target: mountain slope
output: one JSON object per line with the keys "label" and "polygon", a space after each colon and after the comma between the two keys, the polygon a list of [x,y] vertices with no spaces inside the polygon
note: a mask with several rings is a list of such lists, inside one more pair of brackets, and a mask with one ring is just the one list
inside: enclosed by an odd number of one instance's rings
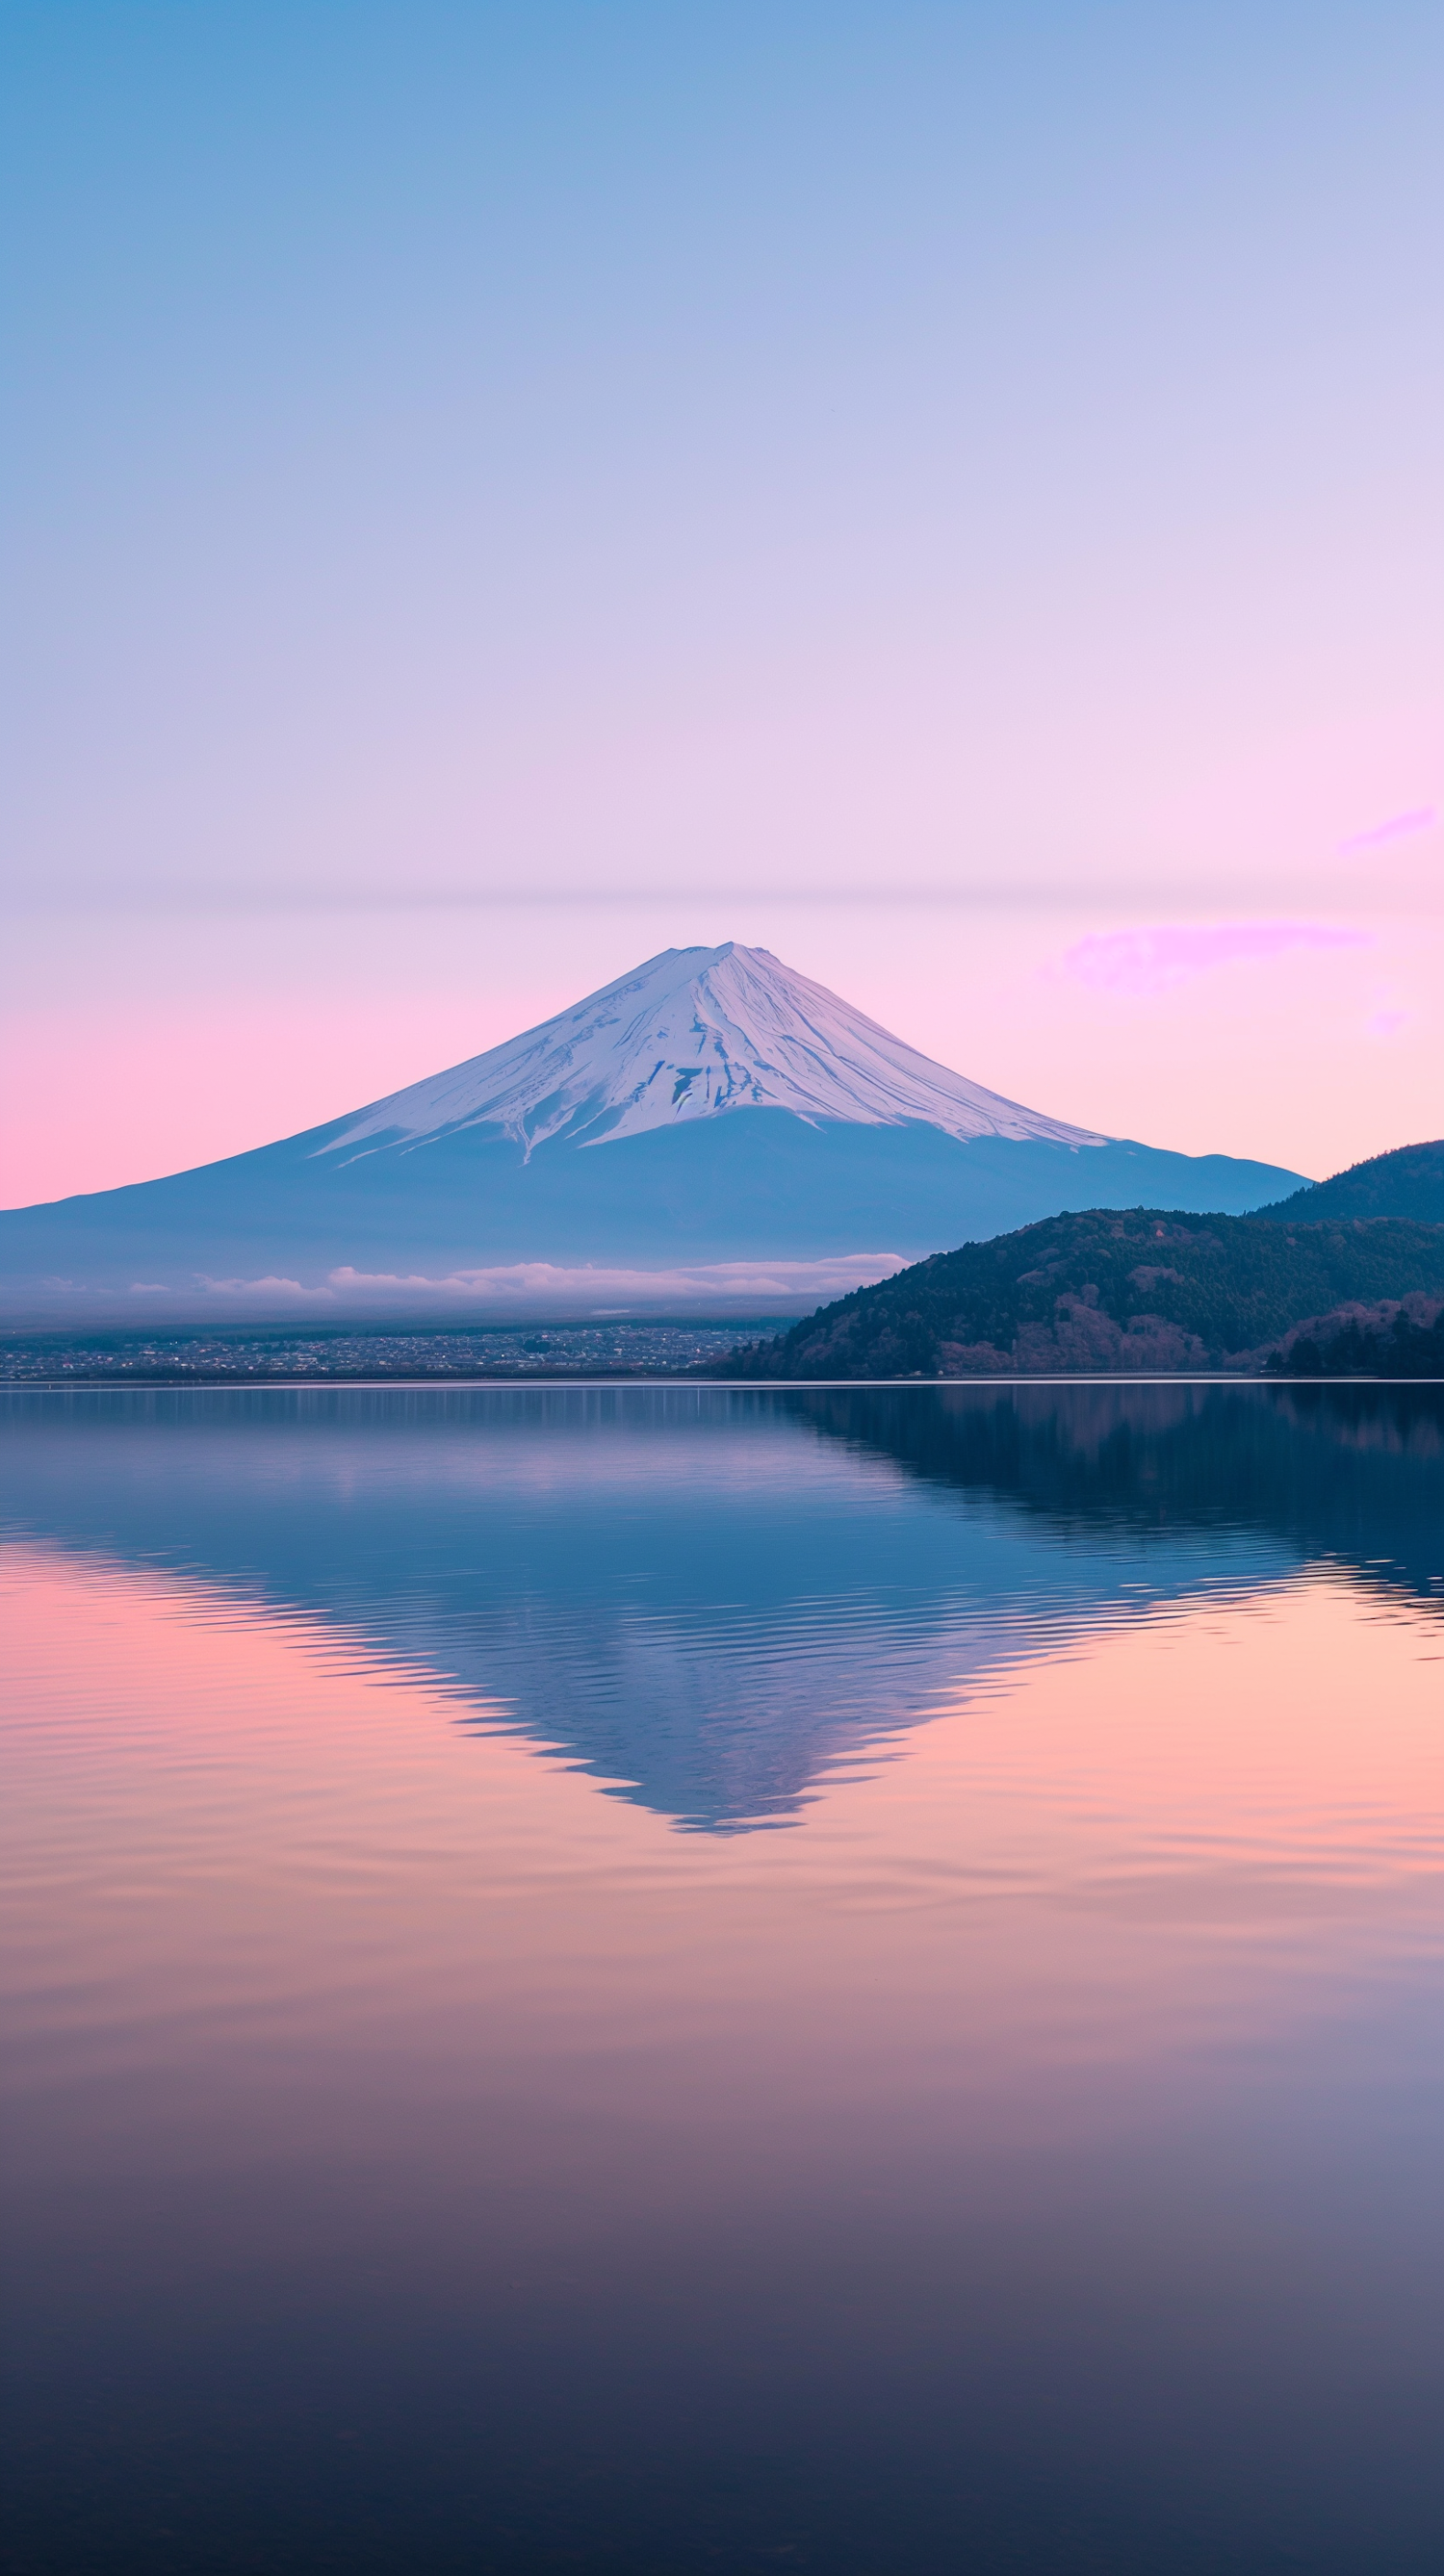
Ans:
{"label": "mountain slope", "polygon": [[1328,1219],[1388,1217],[1426,1223],[1444,1223],[1444,1139],[1403,1147],[1368,1159],[1257,1212],[1270,1218],[1308,1223]]}
{"label": "mountain slope", "polygon": [[711,1374],[767,1378],[833,1378],[1192,1369],[1237,1365],[1281,1339],[1302,1318],[1354,1303],[1444,1292],[1444,1228],[1385,1220],[1285,1227],[1256,1217],[1189,1219],[1174,1211],[1094,1211],[1054,1218],[989,1243],[963,1246],[838,1301],[769,1344],[752,1346]]}
{"label": "mountain slope", "polygon": [[1163,1202],[1184,1208],[1253,1207],[1298,1176],[1229,1158],[1177,1156],[1044,1117],[939,1067],[764,951],[728,947],[668,952],[539,1028],[448,1072],[280,1143],[154,1182],[0,1215],[0,1297],[11,1317],[296,1313],[435,1315],[502,1303],[576,1314],[651,1306],[786,1311],[893,1269],[940,1244],[994,1234],[1065,1207]]}
{"label": "mountain slope", "polygon": [[492,1124],[528,1150],[559,1138],[587,1146],[749,1108],[780,1109],[808,1119],[863,1124],[924,1123],[960,1140],[986,1135],[1077,1144],[1100,1144],[1096,1133],[1024,1109],[932,1062],[818,984],[785,967],[767,951],[728,943],[714,950],[668,950],[539,1027],[360,1111],[323,1150],[341,1157],[391,1141],[411,1146],[468,1127]]}

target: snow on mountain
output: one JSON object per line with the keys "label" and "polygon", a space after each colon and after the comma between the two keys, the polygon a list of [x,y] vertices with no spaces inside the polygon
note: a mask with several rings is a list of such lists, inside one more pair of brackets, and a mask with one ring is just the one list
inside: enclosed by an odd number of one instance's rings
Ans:
{"label": "snow on mountain", "polygon": [[768,951],[731,944],[666,951],[535,1029],[371,1105],[319,1150],[348,1162],[383,1140],[419,1143],[475,1125],[496,1125],[528,1151],[556,1137],[587,1147],[750,1107],[781,1108],[809,1121],[888,1126],[921,1121],[960,1141],[986,1137],[1098,1146],[1102,1137],[1004,1099],[925,1057],[822,986],[786,967]]}
{"label": "snow on mountain", "polygon": [[938,1065],[766,951],[733,945],[667,951],[552,1020],[464,1064],[327,1123],[185,1173],[0,1215],[0,1311],[14,1318],[241,1315],[410,1315],[529,1308],[534,1312],[699,1311],[794,1312],[917,1258],[1084,1206],[1238,1212],[1281,1201],[1303,1176],[1226,1156],[1187,1157],[1043,1117]]}

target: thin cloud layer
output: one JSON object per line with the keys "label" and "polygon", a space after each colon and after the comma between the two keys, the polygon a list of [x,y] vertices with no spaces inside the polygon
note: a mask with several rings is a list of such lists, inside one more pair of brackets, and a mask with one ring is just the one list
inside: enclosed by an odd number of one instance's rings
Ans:
{"label": "thin cloud layer", "polygon": [[813,1262],[743,1262],[648,1270],[529,1263],[452,1272],[444,1276],[363,1273],[347,1266],[328,1273],[327,1288],[340,1301],[410,1299],[417,1295],[467,1300],[504,1309],[542,1306],[594,1311],[603,1299],[609,1311],[717,1298],[728,1304],[842,1296],[906,1266],[903,1255],[892,1252],[850,1254]]}
{"label": "thin cloud layer", "polygon": [[1362,850],[1429,830],[1438,818],[1434,806],[1421,806],[1396,815],[1378,824],[1347,837],[1339,846],[1343,852]]}
{"label": "thin cloud layer", "polygon": [[1243,961],[1269,961],[1292,949],[1331,949],[1369,945],[1369,933],[1329,925],[1289,922],[1199,926],[1169,925],[1089,936],[1068,949],[1063,962],[1070,975],[1093,988],[1133,996],[1152,996],[1171,990],[1216,967]]}
{"label": "thin cloud layer", "polygon": [[[765,1312],[772,1303],[823,1302],[890,1275],[907,1264],[905,1254],[878,1250],[809,1261],[753,1261],[644,1270],[583,1265],[569,1267],[539,1262],[450,1271],[444,1274],[363,1272],[346,1265],[309,1284],[283,1275],[216,1278],[201,1273],[184,1283],[131,1282],[129,1296],[166,1297],[176,1311],[204,1307],[228,1312],[324,1310],[347,1314],[422,1309],[435,1304],[517,1316],[544,1311],[580,1316],[658,1311],[677,1304],[691,1310],[702,1304]],[[89,1288],[83,1282],[55,1279],[45,1283],[51,1300],[74,1308],[97,1300],[115,1304],[115,1292]]]}

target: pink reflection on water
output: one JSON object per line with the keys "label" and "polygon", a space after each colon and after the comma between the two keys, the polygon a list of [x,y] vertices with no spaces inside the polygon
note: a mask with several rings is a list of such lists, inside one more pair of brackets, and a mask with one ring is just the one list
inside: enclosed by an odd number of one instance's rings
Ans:
{"label": "pink reflection on water", "polygon": [[[488,2189],[552,2177],[564,2232],[602,2189],[633,2210],[817,2189],[877,2156],[941,2150],[962,2119],[972,2152],[1149,2121],[1164,2071],[1172,2104],[1217,2084],[1220,2055],[1273,2043],[1329,2009],[1329,1997],[1441,1945],[1441,1737],[1437,1635],[1427,1619],[1330,1573],[1106,1627],[936,1704],[889,1755],[824,1777],[796,1833],[687,1838],[507,1730],[458,1726],[456,1696],[425,1675],[376,1666],[319,1629],[177,1581],[24,1549],[11,1558],[8,1610],[17,1693],[9,1811],[25,1833],[10,1900],[27,2147],[46,2166],[143,2167],[163,2110],[167,2157],[186,2167],[298,2152],[343,2170],[392,2155],[460,2181],[484,2142]],[[103,2126],[74,2117],[75,2085],[106,2097]]]}

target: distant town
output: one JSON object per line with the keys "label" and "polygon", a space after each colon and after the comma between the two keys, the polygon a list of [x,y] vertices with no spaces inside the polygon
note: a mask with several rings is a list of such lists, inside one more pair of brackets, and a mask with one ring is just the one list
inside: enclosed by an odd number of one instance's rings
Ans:
{"label": "distant town", "polygon": [[386,1332],[262,1329],[233,1334],[210,1332],[167,1335],[126,1330],[77,1338],[50,1331],[14,1335],[0,1350],[0,1383],[40,1385],[116,1383],[174,1386],[265,1382],[633,1376],[680,1373],[726,1357],[740,1344],[785,1332],[792,1318],[775,1316],[713,1324],[652,1318],[554,1325],[525,1324],[450,1332]]}

